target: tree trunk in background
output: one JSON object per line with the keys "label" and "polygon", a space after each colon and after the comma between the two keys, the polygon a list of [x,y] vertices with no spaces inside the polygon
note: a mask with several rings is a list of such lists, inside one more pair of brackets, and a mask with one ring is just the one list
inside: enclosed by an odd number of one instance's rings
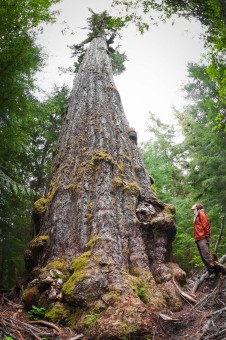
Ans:
{"label": "tree trunk in background", "polygon": [[44,215],[40,234],[31,243],[25,254],[27,268],[32,271],[33,278],[39,278],[29,284],[23,296],[26,305],[36,300],[39,305],[52,304],[46,316],[48,319],[72,326],[86,334],[88,338],[101,339],[119,338],[131,334],[154,334],[156,325],[155,311],[165,308],[167,304],[178,307],[181,303],[176,293],[172,280],[172,274],[177,280],[184,279],[184,274],[175,264],[171,263],[171,245],[175,233],[174,208],[159,201],[155,196],[151,187],[150,178],[145,168],[134,137],[134,133],[130,129],[124,113],[120,98],[115,86],[105,37],[97,37],[91,43],[75,80],[68,109],[63,118],[63,123],[58,144],[58,150],[54,160],[53,174],[47,197],[39,200],[34,204],[36,212]]}

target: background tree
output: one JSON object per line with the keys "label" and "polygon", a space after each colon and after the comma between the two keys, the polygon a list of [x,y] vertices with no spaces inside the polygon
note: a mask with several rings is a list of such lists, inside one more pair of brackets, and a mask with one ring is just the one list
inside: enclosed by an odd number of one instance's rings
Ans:
{"label": "background tree", "polygon": [[153,113],[149,115],[148,130],[150,133],[150,141],[146,143],[142,146],[142,150],[145,164],[148,170],[153,177],[155,182],[153,188],[160,199],[164,202],[171,202],[176,208],[176,214],[177,232],[176,237],[173,243],[173,254],[176,261],[182,268],[188,272],[190,272],[195,265],[201,264],[201,262],[197,261],[196,252],[196,246],[194,243],[192,223],[192,215],[190,211],[192,204],[192,199],[193,187],[188,181],[186,176],[187,172],[186,168],[187,166],[187,150],[183,154],[181,151],[180,145],[178,145],[178,137],[181,138],[178,126],[170,126],[172,125],[162,123]]}
{"label": "background tree", "polygon": [[[36,176],[31,164],[41,157],[42,148],[39,144],[39,155],[33,153],[33,157],[38,156],[30,162],[32,158],[31,140],[35,138],[35,124],[42,119],[36,114],[45,111],[31,93],[34,89],[34,74],[43,64],[44,56],[40,48],[35,44],[35,33],[40,23],[53,22],[56,14],[54,11],[50,10],[50,6],[59,0],[30,1],[26,0],[2,0],[0,8],[0,71],[1,75],[0,84],[0,142],[1,146],[0,155],[0,266],[0,281],[2,286],[11,286],[15,278],[15,268],[22,271],[23,263],[23,249],[29,238],[29,229],[32,198],[35,192],[30,185]],[[45,121],[50,114],[50,109],[45,117]]]}
{"label": "background tree", "polygon": [[[176,128],[162,123],[153,115],[150,116],[150,125],[149,129],[152,134],[151,141],[144,146],[144,160],[147,167],[156,180],[155,186],[159,196],[164,201],[169,200],[176,206],[178,231],[174,245],[174,255],[180,266],[188,271],[195,265],[202,265],[197,254],[197,250],[194,245],[192,223],[192,216],[190,212],[191,205],[197,201],[203,202],[211,221],[213,233],[212,238],[212,250],[219,234],[222,215],[225,215],[225,174],[224,170],[225,148],[225,133],[222,127],[215,127],[216,122],[215,118],[219,112],[223,113],[224,109],[224,104],[219,97],[217,89],[217,83],[210,78],[205,67],[206,66],[190,64],[188,69],[189,71],[189,82],[184,88],[186,96],[190,103],[186,106],[182,112],[175,111],[175,114],[182,133],[183,141],[176,144],[177,136]],[[222,241],[219,250],[219,255],[224,254],[226,250]]]}
{"label": "background tree", "polygon": [[[215,127],[216,120],[215,118],[219,113],[224,114],[225,107],[219,96],[216,82],[210,77],[204,66],[190,64],[189,69],[189,73],[191,81],[185,88],[188,98],[192,103],[186,107],[183,112],[176,112],[176,116],[182,129],[185,138],[181,146],[183,152],[187,151],[187,157],[188,181],[194,187],[193,200],[202,200],[208,212],[210,218],[212,222],[213,230],[215,234],[213,241],[218,235],[221,222],[221,214],[225,214],[225,200],[226,178],[224,168],[226,138],[224,130],[222,126],[217,128]],[[221,247],[225,247],[222,242]]]}
{"label": "background tree", "polygon": [[[11,287],[15,281],[15,274],[21,274],[24,269],[24,250],[30,238],[32,202],[45,192],[46,186],[51,170],[51,164],[52,154],[54,150],[61,121],[61,116],[66,108],[68,99],[68,89],[64,87],[61,89],[56,89],[45,101],[39,102],[35,97],[29,96],[29,106],[22,116],[10,122],[15,125],[2,128],[2,138],[5,137],[0,151],[1,163],[0,189],[1,187],[0,208],[0,228],[1,232],[0,236],[1,248],[0,262],[1,266],[1,284],[6,287]],[[34,225],[33,233],[37,232]]]}

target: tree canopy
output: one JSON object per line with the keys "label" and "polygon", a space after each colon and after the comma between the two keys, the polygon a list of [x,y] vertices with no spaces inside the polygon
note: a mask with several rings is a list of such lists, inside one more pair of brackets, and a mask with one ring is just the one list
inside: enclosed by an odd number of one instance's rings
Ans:
{"label": "tree canopy", "polygon": [[[226,57],[226,4],[224,0],[210,0],[198,1],[194,0],[190,1],[186,0],[179,0],[173,1],[169,0],[163,1],[149,0],[145,1],[141,0],[135,1],[130,1],[114,0],[113,3],[116,6],[122,6],[126,12],[124,15],[127,21],[135,23],[142,34],[146,30],[151,29],[151,24],[157,24],[156,13],[158,18],[164,21],[171,19],[172,18],[176,21],[175,16],[183,17],[189,20],[193,18],[197,20],[202,24],[203,30],[202,39],[204,39],[208,63],[206,66],[206,70],[210,78],[217,83],[215,87],[220,101],[226,106],[225,66],[226,62],[225,55]],[[215,127],[223,128],[226,132],[226,118],[225,110],[222,111],[215,116]]]}
{"label": "tree canopy", "polygon": [[122,28],[126,26],[128,20],[117,17],[110,16],[106,10],[100,13],[96,13],[91,9],[88,10],[93,14],[87,19],[88,27],[85,28],[88,29],[87,39],[80,43],[72,46],[73,54],[77,57],[77,61],[75,63],[75,72],[78,72],[79,67],[87,50],[85,47],[85,45],[92,41],[95,37],[104,35],[107,40],[108,50],[112,63],[113,73],[116,75],[122,73],[125,69],[124,61],[127,60],[125,53],[121,53],[119,50],[119,45],[113,48],[111,45],[114,43],[116,37],[120,37],[120,32]]}
{"label": "tree canopy", "polygon": [[[56,13],[50,9],[51,5],[56,4],[59,0],[15,0],[2,0],[0,8],[0,70],[1,74],[0,85],[0,142],[1,146],[0,153],[0,241],[1,248],[0,255],[0,264],[1,270],[0,277],[1,285],[10,286],[15,281],[15,268],[20,271],[23,267],[23,250],[30,236],[32,201],[39,191],[43,191],[48,172],[50,155],[55,141],[60,118],[59,111],[63,110],[65,105],[59,97],[67,98],[68,93],[66,88],[57,90],[46,102],[42,103],[36,99],[33,93],[35,86],[34,79],[35,73],[43,66],[44,56],[40,48],[36,43],[35,38],[36,30],[40,28],[40,23],[54,22]],[[47,126],[52,129],[45,130]]]}

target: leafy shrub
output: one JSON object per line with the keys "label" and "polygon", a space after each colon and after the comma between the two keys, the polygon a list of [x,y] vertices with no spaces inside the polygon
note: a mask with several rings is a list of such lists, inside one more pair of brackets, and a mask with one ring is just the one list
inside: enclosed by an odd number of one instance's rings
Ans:
{"label": "leafy shrub", "polygon": [[28,312],[29,318],[29,320],[35,320],[42,319],[44,317],[46,310],[45,308],[41,307],[40,308],[36,306],[33,305],[31,310]]}

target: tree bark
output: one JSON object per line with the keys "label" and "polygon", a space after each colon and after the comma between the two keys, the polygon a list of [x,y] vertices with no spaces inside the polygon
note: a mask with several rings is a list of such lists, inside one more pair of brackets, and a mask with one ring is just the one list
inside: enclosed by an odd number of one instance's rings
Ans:
{"label": "tree bark", "polygon": [[[130,138],[130,128],[124,113],[120,97],[115,86],[105,37],[97,37],[92,41],[74,82],[68,109],[64,116],[58,144],[58,151],[53,164],[53,174],[47,197],[38,202],[44,212],[43,222],[40,235],[32,241],[26,253],[27,267],[33,272],[37,288],[28,287],[24,294],[25,304],[31,290],[39,302],[49,301],[71,314],[71,310],[76,311],[73,317],[73,325],[80,331],[85,332],[89,338],[102,339],[118,338],[132,334],[153,334],[156,327],[155,311],[169,304],[178,307],[181,302],[172,281],[172,276],[179,280],[184,280],[185,274],[175,263],[168,264],[172,259],[171,246],[176,231],[174,218],[175,212],[173,206],[164,204],[157,199],[151,187],[150,177],[144,166],[142,158],[134,139]],[[60,316],[58,321],[68,323],[69,317]],[[51,314],[54,307],[47,314],[52,321]]]}

